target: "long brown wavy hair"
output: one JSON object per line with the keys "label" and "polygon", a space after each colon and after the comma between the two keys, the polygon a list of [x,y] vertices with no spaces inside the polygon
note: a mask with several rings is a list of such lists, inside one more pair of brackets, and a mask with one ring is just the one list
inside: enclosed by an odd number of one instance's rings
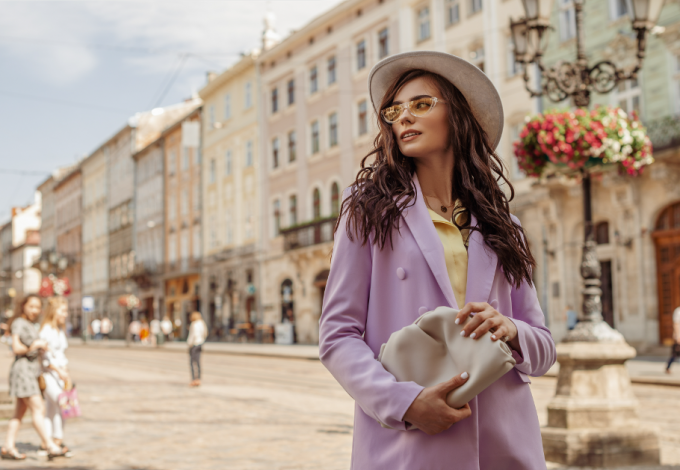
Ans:
{"label": "long brown wavy hair", "polygon": [[[503,172],[503,163],[489,143],[487,135],[474,116],[465,97],[451,82],[439,75],[422,70],[410,70],[398,77],[384,95],[380,109],[390,105],[401,88],[410,81],[420,77],[430,80],[439,90],[447,104],[449,125],[449,144],[455,158],[452,179],[452,200],[459,199],[463,208],[477,218],[477,226],[468,226],[459,227],[481,232],[485,242],[495,253],[509,283],[519,288],[523,280],[532,285],[532,272],[535,262],[521,227],[510,218],[509,202],[514,198],[514,188]],[[379,132],[374,141],[374,148],[363,160],[350,194],[343,202],[335,231],[339,228],[341,217],[347,215],[346,231],[351,241],[356,236],[363,246],[371,240],[383,250],[389,238],[391,248],[394,229],[399,232],[402,211],[416,203],[417,193],[412,178],[416,167],[413,159],[402,154],[394,137],[391,125],[378,117]],[[507,186],[510,196],[506,196],[500,186],[501,182]]]}

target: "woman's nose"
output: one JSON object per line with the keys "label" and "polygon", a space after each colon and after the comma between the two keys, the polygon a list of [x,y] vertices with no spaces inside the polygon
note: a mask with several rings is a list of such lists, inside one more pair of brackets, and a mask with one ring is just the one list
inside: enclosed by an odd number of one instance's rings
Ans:
{"label": "woman's nose", "polygon": [[404,107],[402,110],[400,115],[398,119],[399,122],[402,123],[406,121],[412,123],[413,121],[413,117],[411,113],[409,112],[407,107]]}

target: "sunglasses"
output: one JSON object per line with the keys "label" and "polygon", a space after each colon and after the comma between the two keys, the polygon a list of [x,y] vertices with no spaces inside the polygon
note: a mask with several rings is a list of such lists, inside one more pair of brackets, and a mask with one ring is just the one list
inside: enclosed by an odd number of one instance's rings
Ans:
{"label": "sunglasses", "polygon": [[409,113],[415,117],[423,117],[429,114],[434,108],[438,102],[446,103],[444,101],[437,98],[428,96],[419,98],[402,104],[398,104],[382,109],[380,113],[383,120],[388,123],[391,124],[395,123],[400,117],[405,109],[408,109]]}

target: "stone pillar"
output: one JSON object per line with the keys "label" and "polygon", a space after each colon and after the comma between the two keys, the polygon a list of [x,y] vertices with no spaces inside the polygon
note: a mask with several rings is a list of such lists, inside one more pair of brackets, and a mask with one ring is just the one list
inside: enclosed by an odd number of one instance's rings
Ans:
{"label": "stone pillar", "polygon": [[542,438],[546,460],[569,466],[585,466],[602,468],[631,465],[659,465],[660,457],[658,437],[653,430],[643,428],[637,414],[639,406],[632,389],[625,362],[636,355],[635,350],[621,339],[610,342],[568,342],[557,345],[557,360],[560,365],[556,394],[548,406],[548,426],[542,429]]}

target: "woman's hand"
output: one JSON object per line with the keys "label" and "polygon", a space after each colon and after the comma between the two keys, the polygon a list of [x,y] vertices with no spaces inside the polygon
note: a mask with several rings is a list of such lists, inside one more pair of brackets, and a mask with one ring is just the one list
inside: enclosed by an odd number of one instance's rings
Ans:
{"label": "woman's hand", "polygon": [[57,368],[56,371],[61,380],[66,384],[70,381],[70,377],[66,369],[62,368]]}
{"label": "woman's hand", "polygon": [[489,331],[491,331],[491,337],[492,341],[500,340],[507,336],[507,342],[509,346],[518,351],[521,349],[517,337],[518,332],[515,324],[510,319],[499,312],[486,302],[469,302],[458,312],[455,322],[457,324],[464,324],[468,317],[472,317],[470,321],[463,329],[462,336],[468,336],[473,339],[477,339]]}
{"label": "woman's hand", "polygon": [[447,395],[453,390],[461,386],[468,380],[468,373],[463,373],[446,382],[441,383],[432,387],[428,387],[422,390],[405,413],[403,420],[414,425],[419,429],[429,435],[434,435],[442,432],[448,429],[455,423],[470,416],[471,410],[468,404],[459,409],[451,408],[446,402]]}
{"label": "woman's hand", "polygon": [[29,353],[30,351],[41,350],[47,350],[48,347],[47,340],[37,339],[32,343],[28,349]]}

